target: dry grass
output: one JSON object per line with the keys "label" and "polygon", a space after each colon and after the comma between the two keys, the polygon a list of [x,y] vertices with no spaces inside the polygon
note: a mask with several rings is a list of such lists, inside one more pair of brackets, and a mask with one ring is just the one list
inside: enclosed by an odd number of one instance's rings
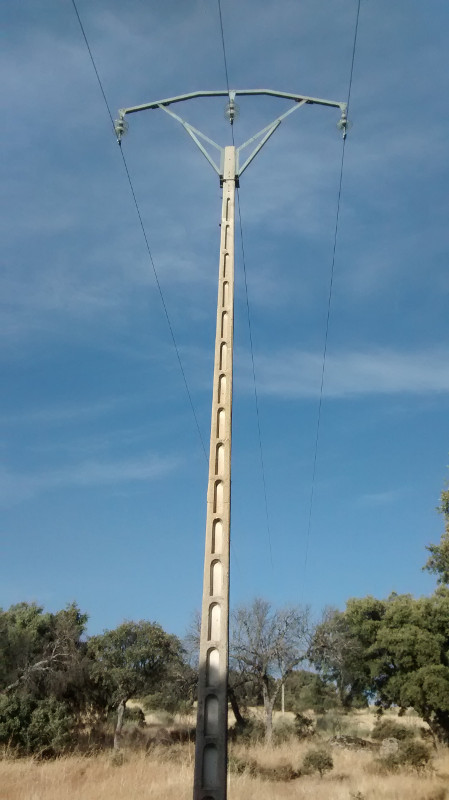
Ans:
{"label": "dry grass", "polygon": [[[126,800],[130,797],[137,797],[141,800],[190,800],[192,792],[193,748],[190,744],[153,752],[149,755],[138,753],[127,753],[123,765],[115,766],[109,754],[91,758],[69,757],[50,762],[38,763],[30,759],[0,762],[0,800],[106,800]],[[435,771],[421,776],[405,771],[391,775],[373,775],[369,770],[373,760],[370,753],[335,750],[333,754],[335,770],[323,778],[306,776],[287,783],[274,783],[245,775],[230,775],[228,796],[230,800],[336,800],[351,800],[358,795],[365,800],[448,800],[449,751],[445,750],[435,757]],[[276,766],[282,763],[298,767],[308,746],[303,744],[287,744],[270,751],[261,745],[248,750],[238,745],[232,749],[240,757],[250,756],[266,766]]]}
{"label": "dry grass", "polygon": [[[112,756],[106,753],[93,757],[74,756],[48,762],[38,762],[28,759],[0,761],[0,800],[124,800],[133,797],[145,800],[190,800],[192,793],[194,747],[192,743],[178,744],[170,746],[159,746],[147,753],[124,751],[124,763],[115,764]],[[366,751],[353,751],[336,748],[332,751],[335,768],[321,779],[316,776],[303,776],[288,782],[274,782],[247,774],[229,774],[228,800],[342,800],[449,800],[449,750],[442,748],[433,758],[433,769],[421,775],[403,769],[395,774],[382,774],[376,767],[373,754]],[[232,744],[230,752],[241,761],[255,761],[266,768],[274,768],[284,765],[299,771],[304,755],[314,743],[292,741],[268,750],[263,744],[249,747],[239,744]],[[351,713],[349,721],[354,729],[371,730],[376,719],[372,709]],[[418,728],[424,725],[423,721],[414,715],[408,715],[397,721]],[[162,720],[151,714],[149,729],[158,727]],[[387,716],[396,716],[394,711]]]}

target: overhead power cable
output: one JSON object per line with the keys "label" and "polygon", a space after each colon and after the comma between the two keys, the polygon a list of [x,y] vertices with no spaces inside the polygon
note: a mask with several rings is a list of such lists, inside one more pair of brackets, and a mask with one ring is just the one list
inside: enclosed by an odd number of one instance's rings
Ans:
{"label": "overhead power cable", "polygon": [[[244,243],[242,219],[241,208],[239,196],[239,189],[237,189],[237,205],[243,269],[245,290],[246,306],[249,336],[251,361],[258,437],[261,468],[267,535],[271,567],[274,570],[271,539],[270,520],[268,506],[268,499],[262,438],[258,396],[255,365],[251,318],[248,287],[246,261]],[[218,6],[223,57],[227,91],[229,94],[230,89],[228,68],[221,5],[221,0],[217,0]],[[233,147],[235,145],[233,125],[231,125]]]}
{"label": "overhead power cable", "polygon": [[[125,156],[120,141],[120,152],[138,218],[144,239],[149,260],[151,265],[172,341],[181,373],[189,403],[195,422],[196,427],[206,461],[207,463],[208,458],[205,446],[187,379],[180,355],[169,313],[151,250],[148,238],[137,198]],[[114,136],[116,136],[114,120],[111,111],[95,61],[75,0],[71,1],[81,30],[105,105],[114,131]]]}
{"label": "overhead power cable", "polygon": [[[307,568],[309,546],[315,489],[319,441],[323,399],[325,374],[328,345],[331,309],[334,280],[335,265],[337,246],[341,203],[346,141],[346,134],[343,138],[338,187],[336,215],[330,273],[329,287],[325,328],[318,408],[313,460],[311,488],[309,505],[304,564],[304,576]],[[353,78],[359,21],[361,0],[358,0],[353,42],[350,71],[347,102],[347,110],[349,110]]]}

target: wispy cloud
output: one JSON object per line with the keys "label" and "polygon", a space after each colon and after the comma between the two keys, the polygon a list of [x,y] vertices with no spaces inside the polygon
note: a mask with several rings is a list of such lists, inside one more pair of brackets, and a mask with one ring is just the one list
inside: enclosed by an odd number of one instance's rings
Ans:
{"label": "wispy cloud", "polygon": [[[337,398],[341,397],[383,394],[420,394],[449,392],[449,350],[420,351],[413,353],[383,349],[367,351],[351,351],[329,354],[326,361],[324,388],[325,396]],[[260,391],[265,394],[284,398],[313,397],[319,393],[322,367],[322,355],[318,353],[287,349],[256,358],[257,377]],[[240,381],[248,381],[246,368],[241,367]]]}
{"label": "wispy cloud", "polygon": [[29,424],[34,425],[38,423],[48,425],[58,425],[85,419],[95,418],[102,415],[115,412],[125,405],[129,405],[138,399],[127,396],[122,397],[114,397],[89,403],[85,403],[57,405],[49,405],[44,407],[7,414],[1,414],[0,419],[0,425]]}
{"label": "wispy cloud", "polygon": [[180,462],[179,458],[171,456],[160,456],[153,453],[142,457],[104,461],[88,460],[75,465],[67,465],[57,469],[43,470],[33,473],[15,472],[4,469],[0,471],[0,503],[4,506],[12,505],[50,491],[67,488],[78,489],[85,489],[104,486],[121,486],[138,482],[147,482],[163,477],[177,468]]}
{"label": "wispy cloud", "polygon": [[405,495],[405,490],[398,488],[399,489],[394,489],[375,492],[369,492],[362,495],[355,501],[357,505],[368,507],[380,507],[387,506],[396,502]]}

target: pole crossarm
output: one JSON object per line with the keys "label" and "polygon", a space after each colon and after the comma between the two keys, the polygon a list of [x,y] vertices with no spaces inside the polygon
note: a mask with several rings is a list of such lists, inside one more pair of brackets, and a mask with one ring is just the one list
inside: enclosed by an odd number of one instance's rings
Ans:
{"label": "pole crossarm", "polygon": [[[346,114],[348,103],[288,93],[267,89],[198,91],[119,110],[119,118],[114,124],[119,145],[127,127],[125,120],[125,115],[151,109],[161,109],[181,124],[200,150],[220,178],[220,184],[223,185],[224,148],[219,145],[170,109],[170,105],[192,99],[206,97],[228,97],[233,107],[235,97],[239,95],[267,95],[295,101],[294,105],[241,145],[236,149],[235,170],[236,187],[239,185],[239,178],[285,118],[293,112],[307,104],[314,104],[340,108],[341,116],[338,126],[342,132],[345,139],[348,125]],[[239,163],[241,151],[259,139],[258,144],[240,167]],[[216,163],[203,144],[202,140],[218,150],[220,154],[220,164]],[[234,117],[230,118],[232,125]]]}
{"label": "pole crossarm", "polygon": [[305,103],[322,105],[340,108],[342,112],[346,111],[347,106],[347,102],[336,101],[283,92],[267,89],[242,89],[238,90],[199,91],[172,97],[140,105],[122,109],[119,112],[121,119],[127,114],[129,114],[144,110],[157,108],[175,103],[197,98],[208,97],[221,97],[257,95],[262,95],[273,96]]}

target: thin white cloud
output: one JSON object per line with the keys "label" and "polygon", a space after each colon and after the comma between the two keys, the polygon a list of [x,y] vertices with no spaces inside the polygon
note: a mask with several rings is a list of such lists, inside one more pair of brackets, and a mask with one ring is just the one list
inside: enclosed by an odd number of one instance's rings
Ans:
{"label": "thin white cloud", "polygon": [[176,469],[180,463],[178,458],[150,454],[142,457],[104,461],[88,460],[75,465],[65,465],[57,469],[44,470],[33,473],[16,473],[5,468],[0,471],[0,504],[7,507],[50,491],[68,488],[73,489],[81,489],[146,482],[161,478]]}
{"label": "thin white cloud", "polygon": [[380,507],[387,506],[398,501],[405,493],[405,489],[394,489],[375,492],[369,492],[362,495],[356,500],[356,504],[358,505],[370,507]]}
{"label": "thin white cloud", "polygon": [[128,396],[103,399],[96,402],[46,406],[39,408],[27,409],[22,412],[0,415],[0,425],[29,424],[35,425],[36,423],[50,425],[57,425],[84,419],[94,418],[101,415],[115,412],[122,407],[131,403],[137,399]]}
{"label": "thin white cloud", "polygon": [[[324,387],[324,396],[337,398],[384,394],[421,394],[449,392],[449,352],[443,350],[419,351],[414,353],[395,351],[387,348],[368,351],[353,351],[327,354]],[[284,398],[314,397],[319,393],[322,367],[322,357],[321,353],[284,349],[266,356],[257,357],[256,365],[258,385],[261,393]],[[243,373],[239,380],[245,381]]]}

